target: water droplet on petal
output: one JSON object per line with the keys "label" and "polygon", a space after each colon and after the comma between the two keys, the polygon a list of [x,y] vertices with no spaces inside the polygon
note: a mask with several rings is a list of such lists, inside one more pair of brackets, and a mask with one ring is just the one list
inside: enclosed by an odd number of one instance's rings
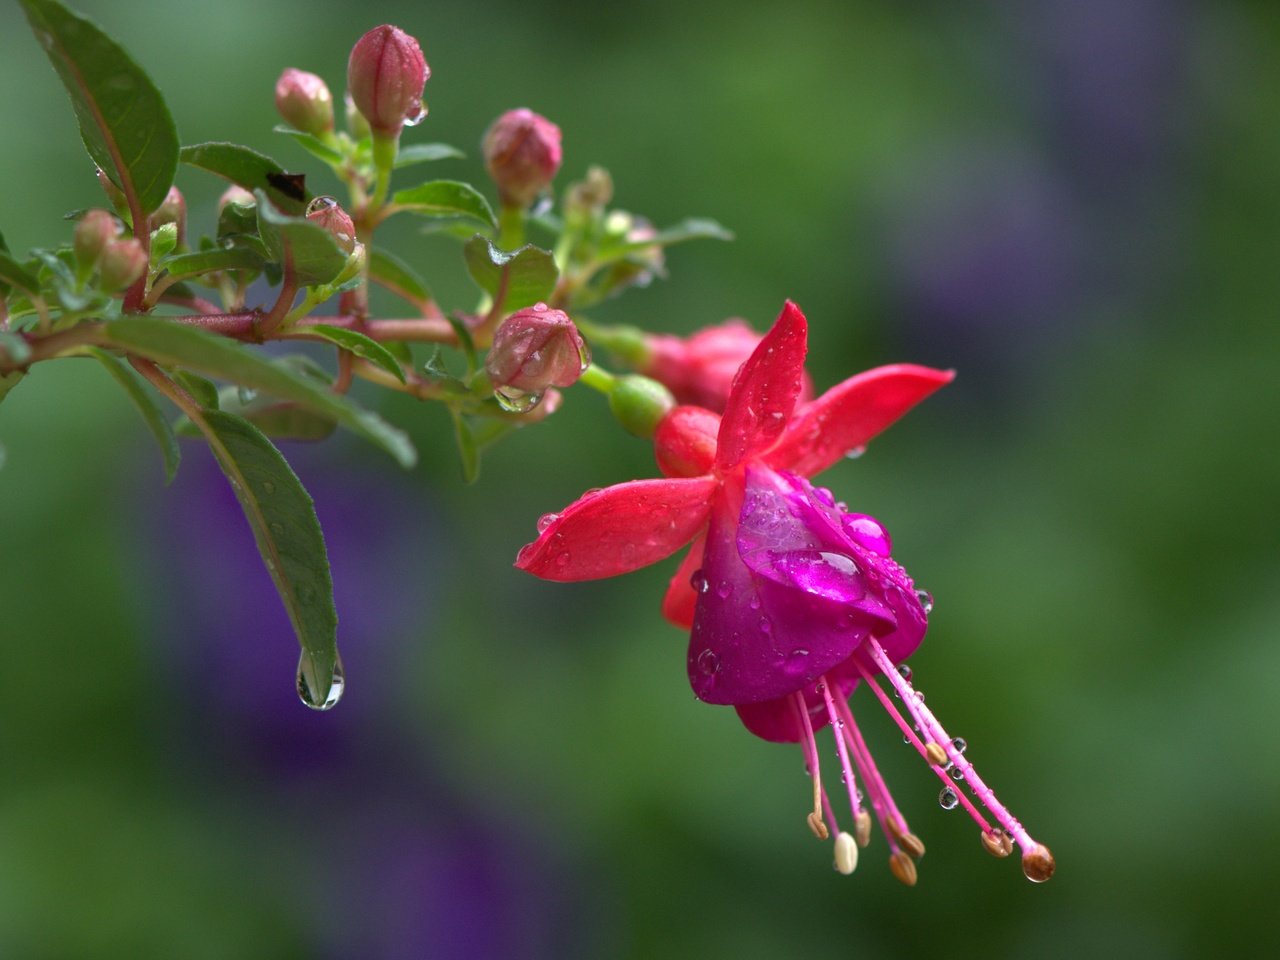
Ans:
{"label": "water droplet on petal", "polygon": [[809,656],[809,650],[804,648],[797,648],[790,651],[790,656],[794,658],[801,658]]}
{"label": "water droplet on petal", "polygon": [[760,632],[766,634],[771,633],[773,627],[772,622],[767,616],[761,616],[758,623]]}
{"label": "water droplet on petal", "polygon": [[753,610],[756,610],[760,609],[761,603],[759,596],[753,593],[748,602],[748,606]]}
{"label": "water droplet on petal", "polygon": [[933,597],[928,591],[921,589],[916,589],[915,594],[925,614],[929,615],[933,609],[934,603]]}
{"label": "water droplet on petal", "polygon": [[965,780],[965,775],[963,771],[960,767],[952,765],[951,769],[949,771],[951,778],[955,781],[959,782]]}
{"label": "water droplet on petal", "polygon": [[708,592],[710,584],[702,569],[698,569],[692,575],[690,581],[691,586],[698,594],[704,594]]}
{"label": "water droplet on petal", "polygon": [[296,689],[303,704],[312,709],[323,711],[331,710],[342,697],[345,686],[344,669],[340,658],[335,660],[332,676],[329,680],[327,692],[323,694],[319,689],[322,685],[314,675],[309,655],[304,651],[300,657],[296,677]]}
{"label": "water droplet on petal", "polygon": [[909,665],[904,663],[897,666],[897,670],[899,674],[905,681],[910,682],[913,674]]}
{"label": "water droplet on petal", "polygon": [[315,213],[325,211],[334,208],[338,206],[338,202],[333,196],[323,195],[314,198],[309,202],[304,213],[309,216]]}
{"label": "water droplet on petal", "polygon": [[709,676],[718,673],[721,665],[719,656],[709,648],[703,650],[697,657],[696,664],[699,670],[704,674]]}
{"label": "water droplet on petal", "polygon": [[957,753],[963,754],[967,748],[967,742],[964,738],[956,737],[951,740],[951,745],[954,751]]}
{"label": "water droplet on petal", "polygon": [[815,498],[824,505],[828,507],[834,507],[835,501],[833,494],[828,488],[822,487],[815,487],[813,491]]}
{"label": "water droplet on petal", "polygon": [[732,594],[732,585],[727,581],[722,581],[718,584],[716,592],[721,599],[726,599]]}
{"label": "water droplet on petal", "polygon": [[560,567],[564,567],[568,565],[571,559],[570,553],[567,551],[563,551],[555,558],[555,564]]}
{"label": "water droplet on petal", "polygon": [[844,531],[856,544],[869,551],[887,558],[891,554],[892,546],[890,537],[881,524],[872,517],[864,514],[850,514],[843,517],[842,524]]}
{"label": "water droplet on petal", "polygon": [[559,519],[559,515],[554,513],[548,513],[541,516],[537,522],[537,529],[539,533],[543,532],[557,520]]}
{"label": "water droplet on petal", "polygon": [[866,452],[866,446],[859,446],[853,448],[845,453],[845,458],[851,460],[855,460],[859,458]]}
{"label": "water droplet on petal", "polygon": [[529,393],[510,386],[504,386],[495,389],[494,395],[500,407],[509,412],[518,413],[525,413],[535,408],[542,399],[542,393]]}
{"label": "water droplet on petal", "polygon": [[940,792],[938,796],[939,805],[945,810],[953,810],[959,803],[959,799],[956,793],[949,787],[944,787]]}
{"label": "water droplet on petal", "polygon": [[413,127],[418,125],[424,121],[428,114],[428,108],[424,105],[420,105],[414,113],[407,115],[404,120],[404,126]]}

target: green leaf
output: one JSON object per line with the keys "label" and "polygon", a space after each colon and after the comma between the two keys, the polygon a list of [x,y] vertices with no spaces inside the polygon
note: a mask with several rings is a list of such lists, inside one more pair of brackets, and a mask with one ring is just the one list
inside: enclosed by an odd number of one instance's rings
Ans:
{"label": "green leaf", "polygon": [[6,375],[0,375],[0,403],[4,400],[8,393],[13,390],[26,375],[24,371],[15,371]]}
{"label": "green leaf", "polygon": [[529,244],[511,253],[502,252],[483,236],[477,235],[464,247],[464,256],[469,272],[478,285],[492,297],[496,306],[504,312],[510,312],[550,298],[554,290],[559,276],[553,256],[550,252]]}
{"label": "green leaf", "polygon": [[284,262],[286,249],[292,258],[294,270],[299,282],[305,285],[323,284],[334,280],[346,265],[349,255],[340,248],[330,231],[302,217],[294,217],[278,212],[259,190],[258,218],[261,237],[268,251],[277,262]]}
{"label": "green leaf", "polygon": [[369,411],[304,375],[270,362],[251,350],[233,341],[187,325],[159,318],[127,317],[104,324],[103,334],[109,344],[148,358],[162,365],[185,367],[207,376],[217,377],[297,403],[311,410],[328,415],[344,426],[384,449],[404,467],[411,467],[416,461],[416,453],[406,435]]}
{"label": "green leaf", "polygon": [[603,260],[611,259],[656,246],[667,246],[696,239],[716,239],[724,241],[734,240],[734,234],[714,220],[703,218],[689,218],[671,227],[665,228],[647,239],[635,241],[628,241],[623,237],[603,242],[598,252],[598,259]]}
{"label": "green leaf", "polygon": [[12,364],[24,364],[31,354],[31,349],[25,338],[11,332],[0,330],[0,353]]}
{"label": "green leaf", "polygon": [[393,168],[398,169],[425,162],[431,162],[444,159],[465,158],[465,154],[453,146],[441,143],[429,143],[412,145],[399,148]]}
{"label": "green leaf", "polygon": [[20,264],[5,252],[0,251],[0,293],[7,292],[9,285],[15,287],[33,296],[39,295],[40,290],[40,284],[37,278],[30,273]]}
{"label": "green leaf", "polygon": [[158,263],[162,259],[170,255],[176,247],[178,236],[176,223],[168,223],[161,226],[151,233],[150,255],[152,263]]}
{"label": "green leaf", "polygon": [[291,214],[303,214],[311,195],[295,176],[286,173],[280,165],[270,158],[247,147],[227,142],[208,142],[181,148],[180,156],[183,162],[222,177],[250,191],[263,190],[279,209]]}
{"label": "green leaf", "polygon": [[497,225],[494,214],[486,198],[468,184],[457,181],[438,180],[427,182],[413,188],[397,192],[392,198],[393,204],[411,212],[430,217],[465,217],[489,226]]}
{"label": "green leaf", "polygon": [[282,124],[274,126],[273,131],[289,136],[297,142],[305,149],[320,160],[332,165],[341,165],[344,161],[344,157],[339,151],[329,146],[317,137],[309,133]]}
{"label": "green leaf", "polygon": [[415,306],[421,308],[433,300],[432,294],[422,279],[404,261],[384,250],[374,248],[369,257],[368,266],[370,278]]}
{"label": "green leaf", "polygon": [[[240,388],[231,386],[215,392],[215,401],[211,409],[219,409],[247,420],[269,437],[297,441],[318,441],[333,435],[337,425],[331,417],[308,410],[292,402],[276,400],[256,395],[246,400],[238,396]],[[180,417],[174,424],[174,432],[186,436],[200,436],[200,430],[188,417]]]}
{"label": "green leaf", "polygon": [[340,669],[336,643],[337,621],[330,570],[324,540],[312,499],[278,450],[257,428],[237,416],[209,409],[199,415],[199,424],[217,461],[230,482],[252,530],[261,556],[282,600],[302,650],[299,675],[306,680],[309,700],[314,704],[327,703],[335,672]]}
{"label": "green leaf", "polygon": [[186,371],[179,370],[173,373],[173,378],[190,393],[203,408],[218,409],[219,405],[218,387],[208,379]]}
{"label": "green leaf", "polygon": [[143,70],[95,24],[51,0],[20,0],[37,38],[69,92],[79,123],[81,136],[92,159],[128,197],[134,197],[145,215],[160,206],[173,182],[178,162],[179,138],[171,116],[157,88]]}
{"label": "green leaf", "polygon": [[318,336],[380,367],[398,378],[401,382],[405,382],[405,374],[400,364],[392,353],[379,342],[358,331],[324,324],[315,324],[299,328],[307,333]]}
{"label": "green leaf", "polygon": [[173,277],[182,278],[194,277],[213,272],[236,269],[260,269],[263,264],[262,258],[253,251],[242,247],[233,247],[177,255],[169,257],[159,263],[159,267],[165,270]]}
{"label": "green leaf", "polygon": [[455,408],[451,408],[452,419],[455,430],[455,437],[460,455],[464,481],[468,484],[472,484],[478,479],[479,471],[479,451],[475,442],[471,427],[466,418]]}
{"label": "green leaf", "polygon": [[179,446],[167,419],[141,381],[120,359],[101,349],[90,347],[87,351],[101,363],[126,392],[135,405],[161,449],[167,485],[174,480],[181,458]]}

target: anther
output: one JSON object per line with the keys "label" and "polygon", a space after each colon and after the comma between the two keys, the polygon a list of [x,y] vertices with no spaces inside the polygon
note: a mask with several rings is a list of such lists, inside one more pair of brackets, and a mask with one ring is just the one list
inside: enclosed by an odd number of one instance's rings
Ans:
{"label": "anther", "polygon": [[898,838],[898,842],[905,852],[914,859],[919,859],[925,854],[925,847],[921,840],[913,833],[906,833]]}
{"label": "anther", "polygon": [[992,855],[998,858],[1005,858],[1012,852],[1013,846],[1012,838],[1000,828],[994,828],[989,832],[983,832],[980,837],[984,848]]}
{"label": "anther", "polygon": [[873,823],[872,816],[865,810],[861,810],[855,819],[854,836],[858,846],[865,847],[869,845]]}
{"label": "anther", "polygon": [[937,743],[931,741],[925,745],[925,748],[928,761],[931,765],[940,766],[946,763],[947,757],[944,749]]}
{"label": "anther", "polygon": [[811,811],[807,817],[807,822],[810,829],[816,838],[820,840],[826,840],[829,836],[829,831],[821,815],[816,811]]}
{"label": "anther", "polygon": [[1046,882],[1053,874],[1055,867],[1055,862],[1052,854],[1046,846],[1040,844],[1022,856],[1022,864],[1024,872],[1028,879],[1036,883]]}
{"label": "anther", "polygon": [[844,875],[850,875],[856,868],[858,856],[857,846],[853,838],[849,833],[842,831],[836,835],[834,847],[834,865],[836,870]]}
{"label": "anther", "polygon": [[905,827],[899,816],[894,813],[884,819],[884,826],[894,840],[900,840],[908,832]]}
{"label": "anther", "polygon": [[907,886],[914,886],[917,881],[917,870],[914,861],[903,851],[894,851],[890,858],[890,869],[896,879]]}

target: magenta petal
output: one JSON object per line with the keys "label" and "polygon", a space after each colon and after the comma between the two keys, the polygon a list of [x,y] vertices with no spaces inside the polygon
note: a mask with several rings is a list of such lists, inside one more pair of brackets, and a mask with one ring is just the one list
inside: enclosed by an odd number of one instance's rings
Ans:
{"label": "magenta petal", "polygon": [[722,471],[726,471],[754,454],[765,451],[781,437],[804,385],[803,365],[807,343],[807,321],[795,303],[788,301],[773,326],[735,376],[721,421],[717,444],[717,466]]}
{"label": "magenta petal", "polygon": [[842,382],[795,412],[782,439],[765,457],[771,466],[811,477],[836,462],[846,454],[862,446],[930,394],[953,379],[955,373],[909,364],[897,364],[873,368]]}
{"label": "magenta petal", "polygon": [[[803,737],[800,719],[796,713],[793,698],[789,696],[778,699],[734,706],[739,718],[749,731],[763,739],[778,743],[800,742]],[[812,683],[803,690],[807,710],[809,714],[811,729],[817,731],[830,722],[823,695]],[[858,681],[857,677],[844,676],[834,679],[828,677],[836,699],[847,700]]]}
{"label": "magenta petal", "polygon": [[705,522],[718,481],[710,476],[690,478],[652,479],[623,483],[582,496],[559,515],[547,515],[539,524],[541,532],[537,540],[522,548],[514,566],[545,579],[556,581],[576,581],[602,578],[629,572],[664,558],[691,540]]}

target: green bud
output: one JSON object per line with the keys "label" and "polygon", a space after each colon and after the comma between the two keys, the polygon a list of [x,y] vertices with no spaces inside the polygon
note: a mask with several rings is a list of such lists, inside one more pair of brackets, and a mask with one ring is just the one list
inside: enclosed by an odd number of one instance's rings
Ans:
{"label": "green bud", "polygon": [[620,378],[609,396],[610,409],[623,428],[634,435],[646,439],[653,438],[658,424],[668,412],[676,406],[675,398],[667,388],[657,381],[640,375],[628,375]]}

